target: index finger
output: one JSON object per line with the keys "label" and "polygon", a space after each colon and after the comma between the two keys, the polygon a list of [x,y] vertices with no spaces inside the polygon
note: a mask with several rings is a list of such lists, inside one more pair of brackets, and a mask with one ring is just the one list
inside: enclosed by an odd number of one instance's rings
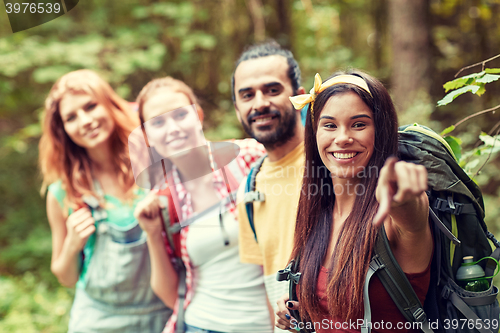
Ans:
{"label": "index finger", "polygon": [[387,159],[382,168],[378,182],[388,182],[392,180],[395,174],[395,165],[398,161],[398,157],[392,156]]}
{"label": "index finger", "polygon": [[396,157],[389,157],[386,161],[381,171],[377,187],[380,187],[380,191],[379,206],[372,223],[377,227],[381,225],[388,215],[390,210],[391,203],[394,193],[391,193],[391,188],[390,183],[395,173],[395,165],[398,160]]}

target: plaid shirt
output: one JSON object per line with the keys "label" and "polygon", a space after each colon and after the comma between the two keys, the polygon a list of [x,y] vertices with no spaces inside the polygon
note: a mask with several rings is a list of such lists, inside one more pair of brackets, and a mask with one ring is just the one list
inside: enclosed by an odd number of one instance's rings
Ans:
{"label": "plaid shirt", "polygon": [[[230,172],[230,164],[234,163],[243,176],[247,176],[253,163],[266,152],[263,146],[253,139],[244,139],[231,141],[239,146],[240,151],[236,159],[232,161],[227,166],[223,167],[226,173]],[[174,165],[169,179],[173,180],[181,212],[178,213],[180,220],[185,220],[192,216],[194,212],[191,194],[185,188],[181,181],[178,171]],[[181,250],[181,258],[186,268],[186,286],[187,290],[184,305],[185,310],[188,306],[194,294],[193,286],[192,264],[188,254],[186,245],[189,226],[182,228],[180,234]],[[222,173],[222,169],[212,172],[213,178],[213,184],[220,202],[230,194]],[[174,333],[177,319],[178,299],[174,307],[174,312],[165,326],[163,333]],[[237,218],[237,211],[235,205],[231,205],[228,210]],[[237,175],[233,175],[239,183],[244,179],[238,179]],[[216,169],[211,158],[212,166],[212,170]]]}

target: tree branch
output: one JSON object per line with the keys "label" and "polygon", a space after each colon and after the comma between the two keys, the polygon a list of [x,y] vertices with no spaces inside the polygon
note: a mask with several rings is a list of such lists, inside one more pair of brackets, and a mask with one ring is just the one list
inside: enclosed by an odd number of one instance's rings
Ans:
{"label": "tree branch", "polygon": [[497,137],[500,131],[500,128],[499,128],[496,133],[494,137],[493,145],[492,146],[488,156],[484,163],[481,166],[471,178],[472,178],[476,177],[489,160],[491,156],[497,140]]}
{"label": "tree branch", "polygon": [[498,105],[494,107],[489,109],[483,110],[468,116],[459,121],[455,124],[453,125],[455,128],[462,123],[476,116],[478,116],[489,112],[493,112],[498,109],[500,108],[500,105]]}
{"label": "tree branch", "polygon": [[491,136],[494,131],[495,133],[495,131],[500,125],[500,121],[496,123],[488,133],[488,135],[490,135]]}
{"label": "tree branch", "polygon": [[456,78],[461,72],[467,69],[480,65],[482,65],[482,70],[484,70],[484,67],[486,63],[500,57],[500,54],[497,55],[493,57],[478,63],[468,66],[464,67],[457,72],[454,77]]}

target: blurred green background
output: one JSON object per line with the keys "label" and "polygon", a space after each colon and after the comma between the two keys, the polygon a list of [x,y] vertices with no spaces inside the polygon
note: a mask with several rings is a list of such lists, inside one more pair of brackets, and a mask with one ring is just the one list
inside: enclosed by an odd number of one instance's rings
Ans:
{"label": "blurred green background", "polygon": [[[316,71],[325,78],[338,69],[353,67],[362,69],[380,78],[390,90],[396,103],[401,124],[418,122],[440,131],[468,115],[500,104],[500,83],[491,83],[482,97],[466,93],[447,106],[437,108],[435,103],[445,95],[442,84],[453,79],[455,73],[463,67],[482,61],[500,53],[500,0],[227,0],[181,1],[83,0],[69,13],[46,24],[0,39],[0,332],[66,332],[73,291],[60,286],[50,271],[51,237],[45,211],[45,200],[38,194],[41,182],[37,165],[37,145],[40,135],[39,119],[43,111],[43,102],[51,86],[57,78],[69,71],[84,68],[96,70],[127,100],[133,101],[144,84],[153,78],[169,75],[184,81],[194,89],[205,111],[205,135],[212,140],[243,137],[243,132],[235,116],[231,98],[230,79],[235,61],[246,44],[273,38],[293,51],[302,69],[304,87],[309,91]],[[499,161],[493,155],[476,179],[485,194],[488,227],[500,237]],[[461,125],[452,133],[461,139],[465,150],[478,145],[478,134],[498,129],[500,116],[488,112]],[[500,67],[500,58],[489,63],[486,67]],[[481,72],[480,65],[462,73]]]}

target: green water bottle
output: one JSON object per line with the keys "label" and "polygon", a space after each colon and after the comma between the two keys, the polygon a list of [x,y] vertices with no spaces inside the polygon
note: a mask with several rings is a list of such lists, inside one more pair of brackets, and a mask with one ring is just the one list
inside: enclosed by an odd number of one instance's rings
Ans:
{"label": "green water bottle", "polygon": [[486,279],[484,270],[477,263],[473,261],[473,256],[467,256],[463,258],[463,262],[460,268],[458,269],[456,277],[458,284],[464,289],[468,291],[475,292],[479,292],[484,291],[489,289],[490,285],[487,279]]}

